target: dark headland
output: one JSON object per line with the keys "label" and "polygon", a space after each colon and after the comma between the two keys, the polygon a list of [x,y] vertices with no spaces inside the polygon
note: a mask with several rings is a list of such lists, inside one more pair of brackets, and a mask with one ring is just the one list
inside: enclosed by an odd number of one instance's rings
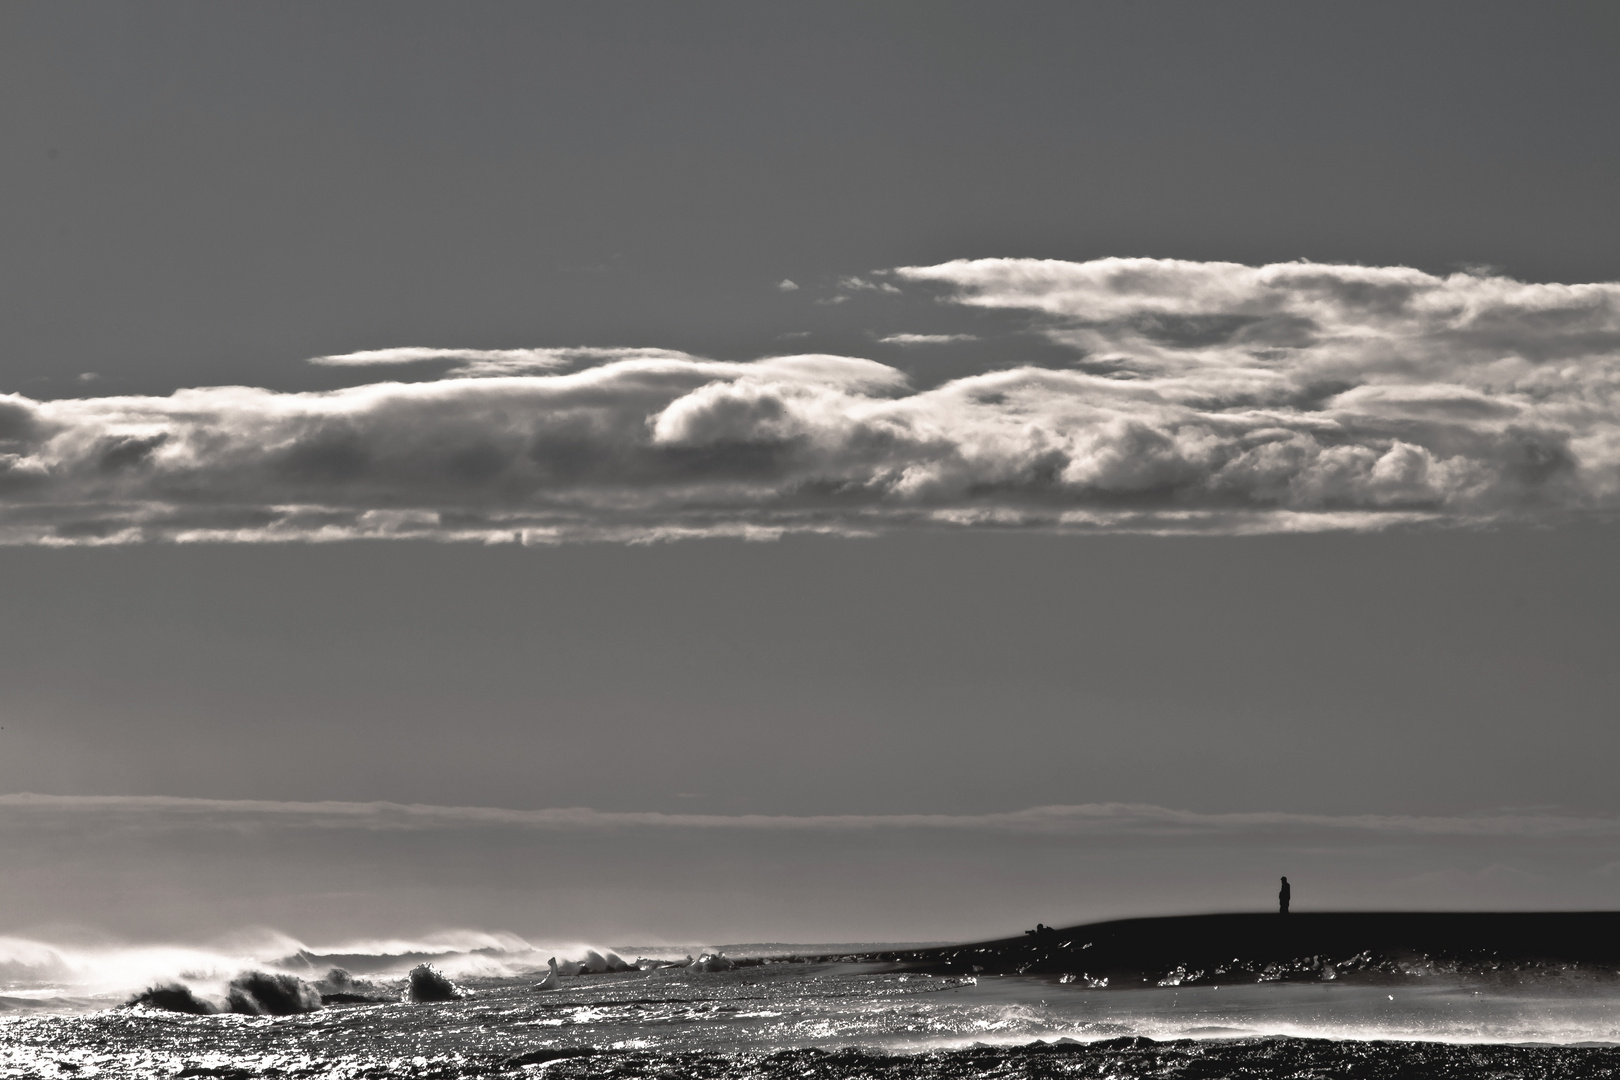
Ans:
{"label": "dark headland", "polygon": [[1347,976],[1402,977],[1429,971],[1506,972],[1574,969],[1620,973],[1620,912],[1326,912],[1288,914],[1216,914],[1125,919],[1028,933],[1015,937],[967,944],[847,956],[838,959],[885,962],[906,970],[944,974],[1064,974],[1097,986],[1190,985],[1279,980],[1329,980]]}

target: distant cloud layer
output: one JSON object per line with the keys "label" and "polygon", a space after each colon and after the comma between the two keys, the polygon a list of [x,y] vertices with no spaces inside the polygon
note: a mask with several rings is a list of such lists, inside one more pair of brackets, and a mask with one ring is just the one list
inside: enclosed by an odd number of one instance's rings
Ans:
{"label": "distant cloud layer", "polygon": [[1185,838],[1293,834],[1366,834],[1390,837],[1489,837],[1509,839],[1587,838],[1611,843],[1620,836],[1620,818],[1518,812],[1449,816],[1304,814],[1279,812],[1201,813],[1132,802],[1042,806],[1014,811],[982,814],[740,815],[604,811],[586,808],[513,809],[376,802],[236,800],[151,796],[61,796],[19,793],[0,795],[0,807],[14,824],[30,817],[62,822],[115,816],[124,830],[143,827],[217,829],[284,827],[392,831],[492,828],[556,831],[648,829],[831,832],[910,830],[1031,833],[1083,837]]}
{"label": "distant cloud layer", "polygon": [[841,281],[839,293],[881,304],[931,296],[949,308],[1014,310],[1071,358],[1065,367],[1004,367],[996,339],[922,333],[889,335],[891,343],[979,350],[982,373],[919,390],[899,370],[867,359],[815,354],[726,363],[665,349],[381,349],[317,358],[319,364],[363,368],[437,360],[455,368],[437,381],[375,384],[316,394],[234,387],[183,390],[166,397],[108,397],[42,402],[0,395],[0,542],[66,544],[169,540],[277,541],[388,537],[483,541],[645,540],[722,535],[766,538],[800,530],[854,535],[910,526],[1230,533],[1565,519],[1620,510],[1620,284],[1529,284],[1479,273],[1440,277],[1405,268],[1106,259],[1087,263],[996,259],[902,268]]}

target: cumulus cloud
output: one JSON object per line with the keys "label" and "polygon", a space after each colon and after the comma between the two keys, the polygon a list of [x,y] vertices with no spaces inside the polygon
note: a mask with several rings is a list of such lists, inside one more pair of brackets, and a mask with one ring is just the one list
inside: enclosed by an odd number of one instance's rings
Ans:
{"label": "cumulus cloud", "polygon": [[994,339],[979,342],[981,372],[920,389],[894,368],[863,358],[814,354],[726,363],[665,349],[379,350],[317,359],[347,367],[446,359],[457,366],[446,378],[301,394],[237,387],[43,402],[0,396],[0,542],[58,544],[166,540],[319,540],[376,537],[485,541],[647,540],[722,535],[767,538],[802,530],[856,535],[909,526],[1222,534],[1565,519],[1615,513],[1620,497],[1620,284],[1530,284],[1483,274],[1430,275],[1413,269],[1291,263],[1266,266],[1116,258],[1085,263],[997,259],[895,269],[843,283],[887,301],[898,290],[961,306],[1015,310],[1072,359],[1066,367],[1006,367]]}
{"label": "cumulus cloud", "polygon": [[585,808],[516,809],[379,802],[237,800],[154,796],[62,796],[18,793],[0,795],[0,806],[16,815],[46,816],[56,820],[112,815],[126,828],[149,827],[220,829],[290,827],[376,831],[410,831],[491,827],[551,831],[647,829],[819,832],[910,830],[1031,833],[1081,836],[1200,837],[1296,834],[1364,834],[1391,837],[1470,837],[1530,840],[1560,838],[1611,841],[1620,837],[1620,818],[1513,812],[1453,816],[1312,814],[1277,812],[1203,813],[1138,803],[1101,803],[1039,806],[1015,811],[975,814],[736,815],[608,811]]}

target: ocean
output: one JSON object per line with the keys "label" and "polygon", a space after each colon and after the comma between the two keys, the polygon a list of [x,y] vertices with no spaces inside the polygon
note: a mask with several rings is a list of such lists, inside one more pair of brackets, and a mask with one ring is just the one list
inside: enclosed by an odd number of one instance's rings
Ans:
{"label": "ocean", "polygon": [[561,949],[561,973],[545,989],[552,950],[506,937],[497,945],[432,951],[431,946],[260,956],[145,950],[65,951],[13,942],[0,964],[0,1077],[1057,1077],[1620,1077],[1620,976],[1579,963],[1464,967],[1413,959],[1337,972],[1318,964],[1229,983],[1112,985],[1082,974],[959,974],[905,970],[903,964],[804,957],[890,953],[910,946]]}

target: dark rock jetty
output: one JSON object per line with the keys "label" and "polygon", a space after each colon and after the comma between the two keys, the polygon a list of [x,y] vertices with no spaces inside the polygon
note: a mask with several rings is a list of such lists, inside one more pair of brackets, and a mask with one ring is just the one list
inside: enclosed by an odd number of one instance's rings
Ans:
{"label": "dark rock jetty", "polygon": [[793,958],[798,960],[880,963],[902,970],[955,975],[1047,974],[1100,987],[1213,984],[1281,980],[1329,980],[1347,976],[1403,978],[1434,971],[1507,972],[1572,968],[1620,974],[1620,912],[1328,912],[1288,914],[1218,914],[1127,919],[1055,929],[1043,926],[1015,937],[952,946]]}

